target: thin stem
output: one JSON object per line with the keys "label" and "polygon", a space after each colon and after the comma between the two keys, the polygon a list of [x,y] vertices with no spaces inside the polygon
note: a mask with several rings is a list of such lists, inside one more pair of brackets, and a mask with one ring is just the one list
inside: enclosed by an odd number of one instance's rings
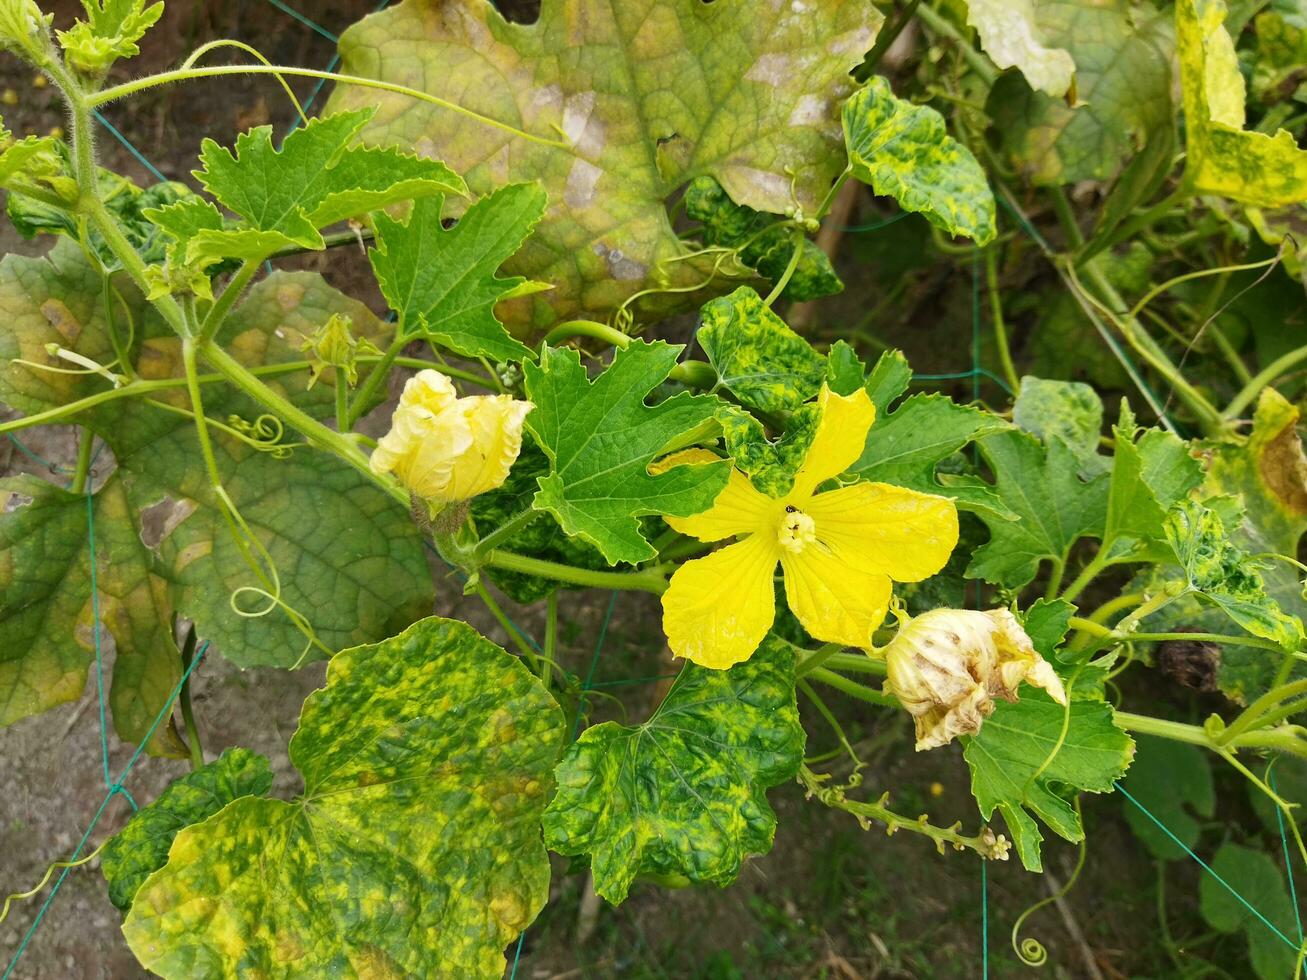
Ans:
{"label": "thin stem", "polygon": [[552,680],[553,668],[557,661],[557,648],[559,607],[558,590],[552,590],[546,598],[546,619],[543,656],[544,670],[541,678],[547,690]]}
{"label": "thin stem", "polygon": [[539,673],[538,654],[525,641],[520,633],[488,590],[483,582],[478,581],[476,587],[477,595],[503,629],[524,660],[533,665]]}
{"label": "thin stem", "polygon": [[350,431],[348,389],[343,368],[336,368],[334,383],[335,407],[338,432],[346,432]]}
{"label": "thin stem", "polygon": [[1230,273],[1263,268],[1280,262],[1281,257],[1278,252],[1275,256],[1259,262],[1202,269],[1176,276],[1150,289],[1126,314],[1131,317],[1136,317],[1155,297],[1179,284],[1189,281],[1214,275],[1228,276]]}
{"label": "thin stem", "polygon": [[200,326],[199,339],[205,341],[214,338],[225,321],[228,314],[259,270],[261,262],[251,259],[245,261],[232,277],[204,318]]}
{"label": "thin stem", "polygon": [[590,320],[570,320],[559,324],[550,330],[544,337],[544,341],[551,346],[558,346],[565,340],[577,337],[586,337],[602,341],[618,349],[625,349],[630,345],[631,339],[628,335],[606,324]]}
{"label": "thin stem", "polygon": [[391,344],[380,358],[364,380],[362,385],[353,398],[353,405],[348,420],[348,427],[352,428],[376,396],[381,385],[387,376],[393,364],[410,339],[404,333],[401,323]]}
{"label": "thin stem", "polygon": [[288,66],[256,65],[236,65],[179,69],[144,77],[107,88],[86,98],[88,108],[95,108],[124,97],[156,87],[193,79],[239,75],[286,75],[320,79],[346,85],[354,85],[402,95],[446,109],[485,125],[538,144],[565,149],[570,148],[568,143],[559,139],[550,139],[526,132],[503,122],[470,110],[458,104],[413,88],[366,77]]}
{"label": "thin stem", "polygon": [[512,517],[502,525],[484,537],[478,542],[473,551],[474,556],[483,555],[518,534],[541,515],[541,511],[528,507]]}
{"label": "thin stem", "polygon": [[535,576],[555,581],[587,587],[645,591],[661,594],[667,587],[668,566],[658,565],[632,572],[609,572],[577,568],[496,549],[486,553],[480,560],[481,565]]}
{"label": "thin stem", "polygon": [[841,644],[833,643],[826,643],[818,649],[803,657],[796,666],[796,677],[803,677],[812,671],[821,667],[825,664],[836,654],[842,652],[843,648]]}
{"label": "thin stem", "polygon": [[999,73],[993,64],[976,50],[947,19],[926,4],[921,4],[917,10],[917,16],[934,32],[948,37],[957,44],[960,53],[974,72],[985,82],[987,87],[993,84]]}
{"label": "thin stem", "polygon": [[775,285],[764,301],[765,306],[770,307],[780,298],[791,279],[796,269],[802,253],[802,247],[805,239],[801,231],[796,229],[793,234],[794,240],[794,248],[789,261],[780,279],[776,281]]}
{"label": "thin stem", "polygon": [[992,325],[1001,366],[1011,388],[1014,399],[1020,392],[1020,379],[1013,361],[1002,311],[997,269],[997,250],[991,247],[985,250],[984,255],[987,287],[991,310]]}
{"label": "thin stem", "polygon": [[1240,390],[1221,414],[1221,418],[1228,421],[1242,416],[1255,399],[1260,395],[1261,391],[1282,375],[1288,373],[1289,369],[1307,360],[1307,345],[1295,349],[1278,358],[1257,374]]}
{"label": "thin stem", "polygon": [[[197,770],[206,765],[201,737],[194,713],[190,688],[191,678],[188,674],[180,689],[179,702],[186,733],[192,768]],[[196,646],[196,635],[193,627],[188,630],[181,651],[181,657],[183,672],[188,670],[195,654]]]}
{"label": "thin stem", "polygon": [[834,688],[856,699],[882,706],[892,706],[898,703],[896,699],[822,667],[811,669],[807,674],[807,678]]}
{"label": "thin stem", "polygon": [[878,659],[859,653],[846,653],[840,652],[830,657],[824,665],[827,669],[838,672],[849,672],[885,676],[887,672],[887,665],[883,659]]}
{"label": "thin stem", "polygon": [[74,494],[81,494],[86,491],[92,458],[92,449],[95,437],[90,429],[82,428],[75,468],[69,491]]}
{"label": "thin stem", "polygon": [[1059,186],[1054,185],[1048,189],[1054,212],[1073,250],[1080,247],[1084,244],[1084,239],[1073,208],[1063,189]]}

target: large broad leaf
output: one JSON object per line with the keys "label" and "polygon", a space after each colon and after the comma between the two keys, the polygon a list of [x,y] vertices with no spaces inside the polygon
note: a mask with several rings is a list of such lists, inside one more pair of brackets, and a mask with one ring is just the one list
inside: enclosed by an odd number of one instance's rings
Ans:
{"label": "large broad leaf", "polygon": [[1011,588],[1019,588],[1034,579],[1042,562],[1049,561],[1058,567],[1065,563],[1074,543],[1084,536],[1101,536],[1106,514],[1106,473],[1084,481],[1078,474],[1079,466],[1076,457],[1056,435],[1045,445],[1026,433],[1014,431],[989,436],[980,443],[981,451],[996,475],[995,489],[1001,504],[1017,518],[1013,520],[997,519],[984,511],[977,512],[990,529],[990,541],[976,551],[966,575]]}
{"label": "large broad leaf", "polygon": [[350,141],[373,116],[373,108],[315,118],[287,136],[279,150],[273,146],[271,126],[259,127],[237,137],[235,154],[208,138],[204,141],[200,158],[205,167],[194,175],[216,199],[245,220],[244,226],[229,230],[200,230],[190,239],[187,257],[194,262],[221,258],[260,259],[283,247],[323,248],[320,228],[404,200],[434,195],[465,193],[463,181],[444,164],[388,149],[349,146]]}
{"label": "large broad leaf", "polygon": [[701,325],[696,337],[718,374],[721,383],[744,405],[766,412],[791,412],[818,394],[826,375],[826,360],[767,306],[751,287],[742,287],[728,296],[708,302],[701,311]]}
{"label": "large broad leaf", "polygon": [[305,792],[294,802],[246,796],[175,837],[165,866],[141,885],[122,931],[144,967],[167,978],[221,977],[254,974],[270,978],[318,976],[422,976],[501,977],[504,946],[533,920],[548,896],[549,866],[538,824],[553,783],[550,771],[563,735],[561,711],[526,667],[461,623],[432,617],[384,643],[347,650],[331,660],[326,686],[308,697],[289,752],[304,778]]}
{"label": "large broad leaf", "polygon": [[904,210],[923,213],[928,220],[954,235],[964,235],[983,246],[995,235],[995,201],[983,171],[971,151],[949,135],[943,117],[933,109],[895,98],[886,79],[876,75],[844,105],[842,119],[852,176],[872,186],[877,194],[892,196]]}
{"label": "large broad leaf", "polygon": [[408,336],[420,336],[466,357],[486,356],[500,361],[521,360],[531,352],[508,334],[493,312],[498,302],[535,286],[520,277],[499,278],[496,271],[518,251],[546,209],[544,191],[536,183],[505,186],[473,204],[450,230],[442,227],[443,196],[417,201],[406,224],[379,213],[375,216],[377,247],[368,253],[379,284],[392,310],[397,312],[401,331]]}
{"label": "large broad leaf", "polygon": [[1121,0],[1106,0],[1092,4],[1071,0],[1049,0],[1035,6],[1035,23],[1045,43],[1069,51],[1076,67],[1076,105],[1036,90],[1020,74],[1003,75],[992,88],[987,106],[1002,152],[1037,184],[1062,184],[1111,178],[1146,145],[1154,142],[1175,124],[1171,97],[1173,45],[1169,33],[1169,17]]}
{"label": "large broad leaf", "polygon": [[575,349],[544,348],[539,364],[524,364],[527,395],[536,406],[525,423],[552,462],[552,473],[540,479],[534,506],[551,512],[565,531],[594,545],[610,563],[645,561],[656,554],[641,532],[638,516],[649,514],[687,516],[705,511],[725,485],[729,470],[727,463],[676,467],[651,475],[649,465],[696,429],[710,423],[721,402],[714,397],[680,393],[652,407],[644,402],[649,393],[666,379],[682,346],[636,341],[616,354],[610,367],[591,381]]}
{"label": "large broad leaf", "polygon": [[400,94],[340,86],[332,98],[331,109],[381,103],[376,121],[363,132],[367,138],[441,155],[481,194],[509,180],[540,179],[549,195],[550,211],[523,253],[508,265],[508,271],[557,285],[519,316],[534,327],[582,314],[603,320],[629,296],[651,286],[684,286],[702,281],[704,269],[674,259],[685,254],[664,207],[671,194],[697,176],[710,175],[741,205],[772,213],[814,212],[845,163],[837,129],[839,105],[853,88],[848,72],[861,62],[883,18],[871,4],[852,0],[781,0],[762,9],[752,0],[631,0],[545,0],[536,24],[510,24],[485,0],[449,0],[436,8],[424,0],[408,0],[354,26],[341,37],[342,70],[415,87],[564,146],[524,139]]}
{"label": "large broad leaf", "polygon": [[1225,28],[1226,4],[1220,0],[1178,0],[1175,11],[1186,124],[1186,179],[1197,191],[1218,194],[1259,207],[1279,207],[1307,200],[1307,152],[1299,148],[1294,135],[1282,128],[1273,135],[1245,130],[1245,82],[1240,70],[1233,40]]}
{"label": "large broad leaf", "polygon": [[1243,932],[1247,935],[1251,965],[1259,980],[1277,980],[1294,975],[1297,959],[1295,944],[1291,938],[1296,935],[1295,913],[1278,861],[1265,852],[1234,843],[1222,844],[1211,862],[1212,870],[1278,930],[1278,935],[1210,875],[1202,875],[1199,886],[1200,908],[1204,919],[1214,928],[1227,933]]}
{"label": "large broad leaf", "polygon": [[1180,860],[1186,853],[1172,836],[1191,849],[1197,845],[1201,831],[1198,817],[1211,819],[1215,806],[1215,793],[1211,771],[1205,751],[1198,747],[1153,736],[1138,736],[1136,757],[1122,786],[1139,805],[1123,797],[1121,803],[1124,815],[1131,829],[1155,857],[1161,860]]}
{"label": "large broad leaf", "polygon": [[[887,415],[879,418],[872,427],[862,454],[848,472],[864,480],[889,483],[929,493],[946,495],[955,499],[959,508],[990,515],[996,520],[1010,519],[1013,515],[992,487],[978,479],[957,476],[941,479],[940,465],[968,444],[1010,428],[1003,419],[977,407],[961,405],[942,395],[919,394],[908,398]],[[901,380],[901,374],[892,370],[895,362],[882,359],[868,381],[868,389],[875,398],[877,384],[891,372]]]}
{"label": "large broad leaf", "polygon": [[[172,602],[161,564],[142,542],[122,483],[115,475],[92,497],[67,491],[28,475],[0,480],[0,726],[81,697],[95,652],[95,611],[117,651],[109,702],[116,732],[127,741],[140,741],[168,702],[181,670],[180,655],[172,630]],[[148,747],[156,754],[182,755],[185,751],[171,725],[161,725]]]}
{"label": "large broad leaf", "polygon": [[1035,872],[1041,869],[1039,845],[1042,838],[1032,812],[1059,836],[1074,842],[1084,839],[1082,824],[1071,803],[1056,789],[1069,786],[1073,791],[1108,792],[1130,763],[1134,747],[1133,740],[1113,723],[1112,707],[1103,701],[1071,700],[1069,708],[1059,705],[1042,692],[1027,686],[1016,703],[1000,703],[976,736],[968,740],[964,754],[971,769],[972,789],[982,815],[988,820],[996,808],[1003,814],[1024,867]]}
{"label": "large broad leaf", "polygon": [[1030,87],[1052,97],[1062,97],[1070,90],[1076,66],[1069,52],[1061,48],[1051,48],[1042,43],[1040,28],[1036,22],[1035,5],[1031,0],[967,0],[967,21],[977,32],[983,49],[1000,68],[1016,67],[1021,71]]}
{"label": "large broad leaf", "polygon": [[734,881],[746,856],[770,851],[777,820],[766,799],[765,790],[794,776],[802,759],[805,739],[796,708],[793,649],[772,635],[749,660],[723,672],[690,665],[683,668],[657,710],[645,723],[630,728],[609,721],[586,731],[568,751],[555,772],[560,789],[544,814],[545,840],[553,850],[570,855],[590,854],[596,892],[616,905],[625,900],[632,882],[641,874],[681,877],[722,886]]}
{"label": "large broad leaf", "polygon": [[266,794],[272,785],[272,774],[268,759],[242,748],[226,750],[217,760],[179,778],[167,787],[154,802],[136,812],[128,822],[106,845],[101,857],[101,869],[107,882],[110,900],[122,911],[129,909],[140,885],[155,871],[164,866],[173,840],[182,829],[207,819],[233,800],[245,796]]}
{"label": "large broad leaf", "polygon": [[1025,376],[1021,380],[1020,390],[1013,406],[1013,422],[1021,429],[1047,442],[1048,437],[1056,435],[1079,459],[1081,476],[1089,477],[1105,470],[1108,462],[1098,452],[1103,420],[1102,400],[1092,387],[1082,383]]}

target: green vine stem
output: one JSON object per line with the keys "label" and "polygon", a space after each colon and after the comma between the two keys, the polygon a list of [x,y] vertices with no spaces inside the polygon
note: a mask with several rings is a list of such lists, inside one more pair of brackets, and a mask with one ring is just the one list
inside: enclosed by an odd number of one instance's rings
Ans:
{"label": "green vine stem", "polygon": [[1011,845],[1002,835],[996,835],[987,827],[972,838],[959,833],[961,822],[948,827],[941,827],[931,824],[927,815],[923,814],[915,819],[897,814],[888,808],[889,792],[884,793],[875,803],[849,800],[845,792],[860,785],[860,778],[857,773],[844,785],[832,784],[830,775],[815,773],[805,765],[801,765],[797,778],[809,799],[815,798],[824,805],[847,812],[856,818],[864,830],[869,829],[873,821],[885,824],[887,836],[902,830],[923,835],[933,841],[939,853],[944,855],[949,847],[956,851],[971,850],[988,860],[1006,860]]}
{"label": "green vine stem", "polygon": [[94,435],[89,429],[83,428],[81,432],[74,472],[70,486],[70,492],[74,494],[81,494],[86,491],[89,477],[92,458],[92,449],[94,441]]}
{"label": "green vine stem", "polygon": [[1307,345],[1288,352],[1275,360],[1251,379],[1235,396],[1221,414],[1222,418],[1228,422],[1240,418],[1260,394],[1262,390],[1279,377],[1287,373],[1290,369],[1307,360]]}
{"label": "green vine stem", "polygon": [[[585,337],[602,341],[620,350],[628,347],[632,340],[630,336],[609,325],[589,320],[571,320],[557,325],[546,334],[544,342],[554,347],[571,338]],[[693,388],[712,389],[718,382],[718,376],[713,366],[703,361],[689,360],[675,365],[669,374],[669,379]]]}
{"label": "green vine stem", "polygon": [[666,590],[671,566],[657,565],[632,572],[609,572],[578,568],[495,549],[489,551],[479,558],[479,564],[493,568],[523,573],[554,581],[594,588],[646,591],[659,594]]}
{"label": "green vine stem", "polygon": [[[191,694],[191,677],[187,675],[179,693],[179,703],[187,738],[192,770],[197,770],[206,765],[201,737],[194,713]],[[183,674],[188,670],[195,655],[197,638],[193,626],[187,630],[181,650],[181,659]]]}
{"label": "green vine stem", "polygon": [[1020,376],[1016,370],[1010,350],[1007,332],[1002,310],[997,269],[997,249],[992,247],[983,251],[987,289],[990,305],[992,326],[1001,366],[1012,392],[1014,398],[1020,394]]}

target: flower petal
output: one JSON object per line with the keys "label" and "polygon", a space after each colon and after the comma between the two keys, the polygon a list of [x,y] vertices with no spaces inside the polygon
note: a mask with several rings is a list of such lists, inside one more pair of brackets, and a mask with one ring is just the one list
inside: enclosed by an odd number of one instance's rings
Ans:
{"label": "flower petal", "polygon": [[778,547],[763,535],[753,535],[702,558],[685,562],[674,574],[662,598],[664,630],[673,653],[710,669],[724,669],[750,658],[774,622],[775,609],[773,583]]}
{"label": "flower petal", "polygon": [[818,540],[829,546],[840,561],[869,572],[878,572],[900,582],[919,581],[941,571],[958,541],[958,518],[955,503],[948,498],[877,483],[862,483],[815,495],[802,508],[815,521]]}
{"label": "flower petal", "polygon": [[531,402],[515,400],[509,395],[462,398],[449,411],[460,412],[473,436],[471,443],[455,460],[446,485],[441,489],[437,498],[446,502],[465,500],[498,487],[502,485],[521,450],[524,419],[534,406]]}
{"label": "flower petal", "polygon": [[[733,536],[764,531],[772,534],[783,504],[757,491],[742,472],[732,468],[727,484],[707,511],[688,517],[663,516],[666,523],[676,531],[706,542],[718,541]],[[693,465],[720,462],[720,457],[705,449],[686,449],[659,461],[649,468],[654,475],[678,465]]]}
{"label": "flower petal", "polygon": [[886,615],[892,592],[891,580],[885,575],[848,565],[818,543],[803,549],[800,553],[783,552],[781,556],[787,598],[791,608],[809,634],[818,640],[866,648],[870,646],[872,633]]}
{"label": "flower petal", "polygon": [[822,414],[812,443],[802,465],[796,473],[793,488],[787,500],[797,503],[810,497],[819,484],[844,472],[860,457],[865,446],[868,432],[875,418],[875,407],[866,390],[861,388],[849,396],[840,396],[823,385],[818,402]]}

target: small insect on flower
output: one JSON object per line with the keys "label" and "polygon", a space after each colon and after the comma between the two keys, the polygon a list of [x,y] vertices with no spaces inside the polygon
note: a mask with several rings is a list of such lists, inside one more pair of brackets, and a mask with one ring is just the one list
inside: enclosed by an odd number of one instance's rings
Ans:
{"label": "small insect on flower", "polygon": [[[958,539],[958,517],[952,500],[881,483],[856,483],[819,493],[817,487],[845,472],[861,456],[876,410],[865,389],[844,397],[823,387],[819,397],[821,420],[789,493],[778,499],[759,492],[745,474],[736,469],[709,511],[687,518],[665,517],[671,528],[704,541],[741,538],[706,557],[688,561],[676,571],[662,600],[664,630],[673,653],[710,668],[725,669],[751,656],[773,624],[775,609],[773,579],[777,563],[782,567],[788,604],[807,631],[819,640],[863,647],[888,610],[893,581],[912,582],[932,576],[944,566]],[[663,461],[663,467],[717,459],[708,450],[686,450]]]}
{"label": "small insect on flower", "polygon": [[508,395],[460,397],[449,379],[435,370],[423,370],[407,381],[389,431],[380,441],[369,462],[374,473],[393,473],[413,494],[437,505],[465,500],[502,485],[520,451],[524,419],[534,406],[531,402],[515,400]]}
{"label": "small insect on flower", "polygon": [[940,608],[905,621],[884,651],[888,672],[885,691],[896,696],[915,719],[917,751],[943,746],[959,735],[978,733],[984,720],[994,711],[994,698],[1017,702],[1017,689],[1023,681],[1044,689],[1057,703],[1066,704],[1065,690],[1053,667],[1036,652],[1029,637],[1010,610],[1003,608],[986,611]]}

